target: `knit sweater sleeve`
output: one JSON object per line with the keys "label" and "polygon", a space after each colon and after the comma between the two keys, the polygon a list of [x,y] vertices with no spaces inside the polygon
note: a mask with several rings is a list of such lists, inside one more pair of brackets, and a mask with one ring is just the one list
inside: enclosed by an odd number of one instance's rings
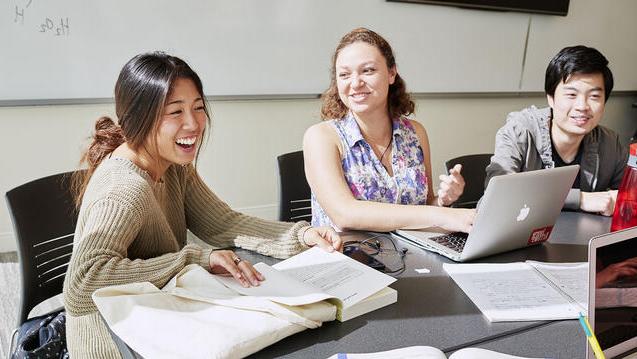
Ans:
{"label": "knit sweater sleeve", "polygon": [[223,247],[235,246],[278,258],[287,258],[308,248],[299,237],[301,228],[308,226],[307,222],[290,223],[266,220],[242,214],[233,210],[210,190],[192,167],[186,174],[185,207],[186,217],[188,228],[197,236],[211,245]]}
{"label": "knit sweater sleeve", "polygon": [[127,259],[127,249],[135,239],[142,226],[144,210],[139,204],[117,198],[106,197],[97,201],[86,208],[82,220],[82,228],[76,232],[75,246],[64,284],[65,306],[68,312],[76,316],[87,314],[96,310],[91,298],[92,293],[97,289],[107,286],[147,281],[161,288],[176,274],[188,264],[197,263],[207,267],[210,250],[205,250],[195,245],[187,245],[178,252],[168,253],[155,258],[141,259]]}

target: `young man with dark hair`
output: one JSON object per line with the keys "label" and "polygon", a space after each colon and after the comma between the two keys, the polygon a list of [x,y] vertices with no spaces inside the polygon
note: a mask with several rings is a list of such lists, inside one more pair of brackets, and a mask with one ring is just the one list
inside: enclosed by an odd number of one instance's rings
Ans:
{"label": "young man with dark hair", "polygon": [[509,114],[506,123],[496,134],[495,152],[490,164],[486,169],[486,185],[492,177],[504,174],[579,164],[580,170],[566,199],[564,208],[593,212],[608,216],[612,215],[619,185],[627,157],[627,147],[623,146],[615,132],[599,124],[604,112],[604,108],[613,88],[613,77],[606,58],[596,49],[583,46],[575,46],[562,49],[550,62],[546,70],[545,89],[549,107],[539,109],[534,106]]}

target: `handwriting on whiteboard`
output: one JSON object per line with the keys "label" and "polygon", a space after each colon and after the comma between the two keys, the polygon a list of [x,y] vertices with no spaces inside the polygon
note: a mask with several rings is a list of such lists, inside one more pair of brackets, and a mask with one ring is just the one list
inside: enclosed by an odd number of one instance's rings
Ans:
{"label": "handwriting on whiteboard", "polygon": [[14,17],[14,24],[24,26],[28,29],[30,28],[37,32],[44,34],[48,34],[56,36],[69,36],[70,34],[69,18],[62,16],[46,16],[38,15],[37,6],[37,0],[15,0],[14,3],[15,12]]}
{"label": "handwriting on whiteboard", "polygon": [[69,35],[69,21],[68,17],[56,19],[55,20],[47,17],[44,22],[40,26],[40,32],[45,33],[49,32],[57,36]]}

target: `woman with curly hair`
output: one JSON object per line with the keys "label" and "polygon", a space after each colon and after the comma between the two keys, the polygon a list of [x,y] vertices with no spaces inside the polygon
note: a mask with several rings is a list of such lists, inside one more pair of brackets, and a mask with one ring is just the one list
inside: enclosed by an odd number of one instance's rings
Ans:
{"label": "woman with curly hair", "polygon": [[428,136],[420,122],[404,117],[414,112],[414,104],[406,90],[405,83],[398,73],[392,49],[385,39],[369,29],[357,28],[345,35],[337,47],[332,59],[331,85],[323,95],[322,118],[327,121],[312,126],[305,133],[303,144],[306,175],[312,191],[312,225],[330,225],[338,229],[353,229],[383,231],[410,228],[440,227],[447,230],[468,232],[471,228],[475,210],[446,208],[463,193],[464,180],[460,173],[461,168],[458,164],[447,176],[442,176],[438,196],[433,196]]}

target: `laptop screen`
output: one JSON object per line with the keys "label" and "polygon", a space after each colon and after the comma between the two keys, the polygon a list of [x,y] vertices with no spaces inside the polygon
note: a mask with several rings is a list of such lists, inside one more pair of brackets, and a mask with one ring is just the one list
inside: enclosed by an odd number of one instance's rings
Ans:
{"label": "laptop screen", "polygon": [[[594,274],[591,267],[591,287],[594,283],[594,331],[601,347],[607,355],[614,355],[623,353],[637,346],[637,230],[610,233],[596,238],[591,243],[591,250],[595,253],[589,253]],[[596,245],[592,244],[597,241]]]}

